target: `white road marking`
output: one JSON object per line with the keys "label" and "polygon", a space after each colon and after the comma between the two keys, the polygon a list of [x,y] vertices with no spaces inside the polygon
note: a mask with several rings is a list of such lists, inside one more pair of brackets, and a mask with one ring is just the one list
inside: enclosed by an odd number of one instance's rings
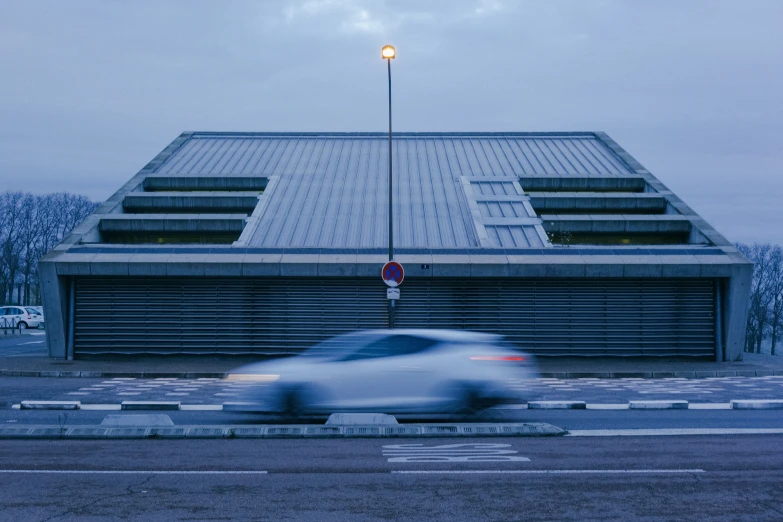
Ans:
{"label": "white road marking", "polygon": [[475,444],[453,444],[433,446],[425,446],[421,444],[404,444],[386,445],[382,447],[383,456],[388,457],[388,462],[403,463],[432,462],[475,462],[480,461],[501,462],[530,462],[529,458],[515,455],[518,451],[510,449],[510,444],[473,443]]}
{"label": "white road marking", "polygon": [[180,405],[180,410],[191,411],[221,411],[224,407],[221,405],[210,405],[203,404],[199,405]]}
{"label": "white road marking", "polygon": [[222,470],[208,471],[184,471],[162,470],[40,470],[34,469],[12,470],[4,470],[0,469],[0,474],[4,473],[9,474],[129,474],[136,475],[140,474],[171,475],[253,475],[268,474],[268,471],[226,471]]}
{"label": "white road marking", "polygon": [[45,342],[43,341],[35,341],[31,342],[19,343],[19,345],[24,345],[37,344],[41,344]]}
{"label": "white road marking", "polygon": [[121,410],[121,404],[81,404],[80,407],[81,410],[91,410],[95,411],[112,410]]}
{"label": "white road marking", "polygon": [[727,409],[732,409],[731,403],[689,403],[688,409],[708,410]]}
{"label": "white road marking", "polygon": [[764,434],[783,434],[783,428],[671,428],[669,429],[625,429],[603,430],[571,430],[564,436],[671,436],[694,435],[741,435]]}
{"label": "white road marking", "polygon": [[586,404],[586,409],[597,410],[629,410],[629,406],[628,402],[623,404]]}
{"label": "white road marking", "polygon": [[562,470],[407,470],[391,471],[392,474],[665,474],[678,473],[705,473],[706,471],[702,469],[650,469],[630,470],[626,469],[616,470],[575,470],[566,469]]}

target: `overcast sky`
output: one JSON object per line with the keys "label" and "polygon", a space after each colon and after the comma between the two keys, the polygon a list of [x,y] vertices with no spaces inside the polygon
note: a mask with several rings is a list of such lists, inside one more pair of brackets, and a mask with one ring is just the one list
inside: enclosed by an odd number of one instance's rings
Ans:
{"label": "overcast sky", "polygon": [[183,131],[383,131],[387,129],[386,68],[379,55],[382,44],[396,45],[399,57],[392,63],[396,131],[605,131],[731,241],[783,243],[783,3],[779,0],[573,0],[408,0],[206,1],[184,0],[69,1],[3,0],[0,4],[0,189],[39,192],[69,191],[103,201]]}

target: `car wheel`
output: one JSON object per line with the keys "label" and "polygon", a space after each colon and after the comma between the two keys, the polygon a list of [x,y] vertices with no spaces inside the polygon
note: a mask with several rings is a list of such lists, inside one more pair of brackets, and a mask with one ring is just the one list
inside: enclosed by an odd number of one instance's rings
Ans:
{"label": "car wheel", "polygon": [[475,415],[492,406],[492,401],[482,396],[482,395],[478,389],[471,387],[467,387],[464,392],[462,403],[462,412]]}
{"label": "car wheel", "polygon": [[285,391],[282,397],[282,410],[284,414],[294,418],[297,418],[303,415],[306,405],[304,398],[304,388],[295,388]]}
{"label": "car wheel", "polygon": [[20,331],[20,332],[25,330],[29,327],[28,326],[25,322],[21,321],[23,322],[19,322],[17,326]]}

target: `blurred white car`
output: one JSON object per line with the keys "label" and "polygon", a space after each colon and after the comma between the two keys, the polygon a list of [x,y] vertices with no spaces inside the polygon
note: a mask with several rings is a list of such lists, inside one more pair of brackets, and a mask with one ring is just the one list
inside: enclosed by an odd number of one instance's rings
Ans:
{"label": "blurred white car", "polygon": [[37,328],[43,321],[43,316],[39,314],[31,308],[14,305],[7,305],[0,308],[0,327],[10,327],[22,330],[29,328]]}
{"label": "blurred white car", "polygon": [[503,403],[519,403],[530,399],[512,385],[536,376],[535,363],[530,355],[514,349],[499,335],[460,331],[434,330],[377,330],[352,333],[336,337],[317,345],[301,355],[285,359],[247,365],[230,372],[225,379],[240,389],[239,402],[229,408],[236,411],[280,412],[296,416],[306,413],[361,412],[390,413],[445,413],[468,409],[475,411]]}

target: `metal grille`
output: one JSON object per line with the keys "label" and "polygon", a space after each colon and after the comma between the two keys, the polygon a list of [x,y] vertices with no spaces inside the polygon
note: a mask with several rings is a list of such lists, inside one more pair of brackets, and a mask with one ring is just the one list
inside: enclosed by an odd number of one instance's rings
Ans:
{"label": "metal grille", "polygon": [[714,290],[712,281],[687,279],[627,279],[605,280],[569,279],[553,280],[474,279],[463,282],[432,280],[405,281],[395,320],[396,327],[454,328],[502,333],[517,345],[540,355],[714,355],[715,340]]}
{"label": "metal grille", "polygon": [[[225,278],[79,278],[76,289],[75,347],[76,354],[125,353],[222,353],[229,354],[262,353],[271,354],[296,353],[323,339],[352,330],[388,327],[388,307],[383,286],[377,279],[337,278],[330,280],[310,278]],[[397,302],[395,323],[398,328],[452,328],[503,333],[518,345],[540,355],[714,355],[715,346],[714,286],[711,280],[677,279],[554,280],[516,279],[408,279],[403,283],[401,300]]]}
{"label": "metal grille", "polygon": [[198,354],[216,353],[233,354],[263,353],[268,354],[296,353],[320,341],[338,334],[362,328],[384,328],[388,324],[387,304],[382,284],[377,280],[356,279],[344,280],[256,278],[81,278],[76,281],[75,354],[121,353]]}

